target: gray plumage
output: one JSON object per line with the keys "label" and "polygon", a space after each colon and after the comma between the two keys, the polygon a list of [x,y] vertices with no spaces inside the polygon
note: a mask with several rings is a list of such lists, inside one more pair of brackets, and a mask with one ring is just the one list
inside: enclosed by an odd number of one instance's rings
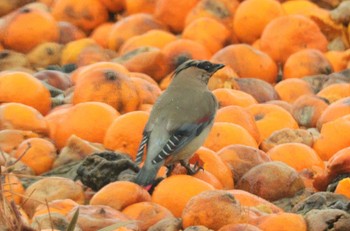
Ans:
{"label": "gray plumage", "polygon": [[178,67],[175,71],[172,81],[166,90],[158,99],[153,107],[148,121],[143,132],[143,136],[136,159],[137,164],[141,163],[145,149],[147,154],[144,164],[137,176],[135,182],[141,185],[146,186],[151,184],[155,178],[159,169],[163,165],[170,165],[182,160],[187,161],[193,154],[204,142],[212,126],[215,115],[217,110],[218,104],[213,94],[209,91],[207,86],[209,79],[217,70],[221,69],[225,65],[219,64],[214,64],[207,61],[189,60]]}

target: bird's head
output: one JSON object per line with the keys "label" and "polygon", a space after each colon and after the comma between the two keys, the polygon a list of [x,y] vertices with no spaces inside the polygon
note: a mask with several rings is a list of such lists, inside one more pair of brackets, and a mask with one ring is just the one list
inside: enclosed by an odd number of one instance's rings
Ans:
{"label": "bird's head", "polygon": [[215,72],[224,67],[224,65],[222,64],[215,64],[205,60],[188,60],[179,66],[178,66],[174,72],[174,77],[180,76],[189,77],[194,77],[201,80],[207,84],[209,80],[209,79]]}

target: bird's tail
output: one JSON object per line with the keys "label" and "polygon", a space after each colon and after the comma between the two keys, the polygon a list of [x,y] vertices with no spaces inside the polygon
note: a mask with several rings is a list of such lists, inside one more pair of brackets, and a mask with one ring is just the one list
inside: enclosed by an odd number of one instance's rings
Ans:
{"label": "bird's tail", "polygon": [[151,185],[156,177],[157,173],[159,169],[157,166],[148,167],[144,166],[143,166],[136,176],[135,180],[135,184],[136,183],[142,186],[147,186]]}

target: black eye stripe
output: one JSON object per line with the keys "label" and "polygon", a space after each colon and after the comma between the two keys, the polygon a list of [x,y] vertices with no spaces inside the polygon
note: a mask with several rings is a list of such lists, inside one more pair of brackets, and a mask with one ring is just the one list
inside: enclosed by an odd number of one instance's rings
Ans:
{"label": "black eye stripe", "polygon": [[200,62],[202,63],[198,63],[197,67],[205,70],[210,70],[210,69],[212,66],[212,64],[208,62]]}
{"label": "black eye stripe", "polygon": [[215,68],[214,68],[216,64],[214,64],[208,61],[194,60],[187,60],[179,66],[177,67],[173,74],[174,77],[181,72],[181,71],[186,69],[190,67],[196,67],[200,69],[204,70],[208,72],[212,72]]}

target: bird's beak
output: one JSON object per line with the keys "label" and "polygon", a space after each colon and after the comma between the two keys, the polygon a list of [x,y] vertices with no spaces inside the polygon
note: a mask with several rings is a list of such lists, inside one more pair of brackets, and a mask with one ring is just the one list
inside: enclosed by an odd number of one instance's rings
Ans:
{"label": "bird's beak", "polygon": [[224,64],[214,64],[213,67],[212,73],[214,73],[225,66]]}

